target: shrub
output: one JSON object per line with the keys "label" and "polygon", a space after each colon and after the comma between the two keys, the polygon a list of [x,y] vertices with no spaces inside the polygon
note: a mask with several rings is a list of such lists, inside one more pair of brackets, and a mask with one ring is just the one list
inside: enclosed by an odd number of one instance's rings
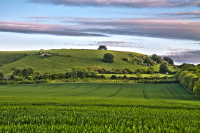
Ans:
{"label": "shrub", "polygon": [[110,79],[117,79],[117,76],[116,75],[112,75]]}
{"label": "shrub", "polygon": [[28,54],[27,51],[24,55],[25,56],[29,55]]}
{"label": "shrub", "polygon": [[105,79],[107,78],[103,75],[101,75],[101,79]]}
{"label": "shrub", "polygon": [[196,94],[200,95],[200,78],[197,82],[196,80],[193,90]]}
{"label": "shrub", "polygon": [[166,72],[170,73],[170,71],[167,66],[166,64],[162,63],[160,66],[159,72],[162,73],[166,73]]}
{"label": "shrub", "polygon": [[127,79],[129,78],[125,75],[121,78],[123,79]]}
{"label": "shrub", "polygon": [[103,62],[109,63],[113,63],[114,59],[114,56],[112,54],[108,53],[106,53],[105,55],[104,53]]}
{"label": "shrub", "polygon": [[122,60],[127,61],[129,61],[129,58],[125,57],[127,58],[122,58]]}
{"label": "shrub", "polygon": [[3,72],[0,72],[0,80],[3,80],[4,76]]}

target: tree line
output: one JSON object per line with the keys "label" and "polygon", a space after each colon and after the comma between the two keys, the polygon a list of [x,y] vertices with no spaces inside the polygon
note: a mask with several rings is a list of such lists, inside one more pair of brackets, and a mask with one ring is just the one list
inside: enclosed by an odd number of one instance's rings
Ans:
{"label": "tree line", "polygon": [[[46,83],[52,80],[69,79],[75,80],[76,79],[106,79],[106,77],[102,74],[136,74],[136,77],[128,77],[125,75],[122,77],[118,76],[120,77],[113,78],[116,77],[112,75],[109,79],[114,80],[140,80],[141,82],[145,79],[146,81],[144,82],[150,82],[150,80],[158,80],[162,80],[162,82],[167,79],[171,79],[167,77],[161,78],[160,77],[158,73],[158,76],[147,78],[148,77],[142,77],[141,73],[142,74],[146,74],[144,73],[151,74],[155,73],[154,69],[153,68],[145,69],[138,69],[135,71],[130,70],[129,68],[123,69],[115,69],[107,70],[98,66],[89,66],[85,68],[80,66],[76,67],[74,67],[69,71],[65,73],[45,73],[33,72],[35,71],[31,68],[26,68],[22,69],[18,68],[15,68],[12,75],[9,77],[4,77],[4,75],[1,71],[0,74],[0,84],[11,84],[18,83],[22,84],[41,83]],[[98,75],[101,74],[103,75]]]}
{"label": "tree line", "polygon": [[178,67],[182,69],[176,73],[175,76],[184,87],[195,94],[199,96],[200,96],[200,64],[199,64],[196,66],[192,64],[187,64],[185,63],[181,65]]}

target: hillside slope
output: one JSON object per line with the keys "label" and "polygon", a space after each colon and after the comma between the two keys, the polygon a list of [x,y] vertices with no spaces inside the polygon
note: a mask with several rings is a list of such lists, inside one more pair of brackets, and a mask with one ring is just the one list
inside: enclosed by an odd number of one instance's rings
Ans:
{"label": "hillside slope", "polygon": [[[13,73],[13,69],[17,67],[22,68],[26,68],[30,67],[34,69],[36,73],[37,72],[46,73],[46,72],[53,73],[63,73],[67,71],[67,69],[71,69],[72,67],[83,66],[81,67],[94,66],[99,66],[106,69],[118,68],[121,69],[128,68],[131,70],[144,69],[148,69],[149,67],[149,66],[148,66],[138,65],[137,62],[131,63],[133,62],[129,62],[122,60],[122,58],[129,57],[130,52],[115,51],[105,50],[97,50],[75,49],[61,49],[59,50],[46,50],[43,52],[52,52],[51,56],[47,57],[41,58],[40,54],[35,55],[34,53],[39,51],[18,51],[0,52],[0,72],[3,72],[5,76],[9,76]],[[106,63],[102,62],[103,57],[105,53],[110,53],[114,55],[114,62],[112,63]],[[154,68],[154,70],[159,71],[159,66],[161,65],[157,64],[159,65],[150,66],[151,68]],[[135,53],[131,52],[133,56],[141,56],[145,54]],[[176,71],[173,67],[169,67],[171,71]],[[27,56],[23,56],[25,52],[29,53],[28,54]],[[58,53],[62,54],[59,57]]]}

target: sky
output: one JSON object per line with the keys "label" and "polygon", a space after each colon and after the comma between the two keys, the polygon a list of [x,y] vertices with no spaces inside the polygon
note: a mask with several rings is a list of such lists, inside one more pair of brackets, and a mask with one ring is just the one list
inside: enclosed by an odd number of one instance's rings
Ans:
{"label": "sky", "polygon": [[128,51],[140,53],[148,55],[156,54],[163,57],[166,56],[172,58],[176,64],[189,63],[196,64],[200,64],[200,0],[0,0],[0,51],[14,51],[29,50],[73,48],[74,49],[97,49],[99,45],[106,45],[108,50]]}

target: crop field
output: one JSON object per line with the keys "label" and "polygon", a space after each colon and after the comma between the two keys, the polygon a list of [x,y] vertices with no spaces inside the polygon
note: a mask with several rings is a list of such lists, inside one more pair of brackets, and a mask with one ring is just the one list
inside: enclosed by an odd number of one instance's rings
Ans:
{"label": "crop field", "polygon": [[142,84],[120,83],[54,83],[50,84],[13,85],[0,85],[0,132],[79,132],[124,132],[167,132],[190,132],[195,133],[200,132],[200,99],[195,96],[186,90],[179,84]]}

